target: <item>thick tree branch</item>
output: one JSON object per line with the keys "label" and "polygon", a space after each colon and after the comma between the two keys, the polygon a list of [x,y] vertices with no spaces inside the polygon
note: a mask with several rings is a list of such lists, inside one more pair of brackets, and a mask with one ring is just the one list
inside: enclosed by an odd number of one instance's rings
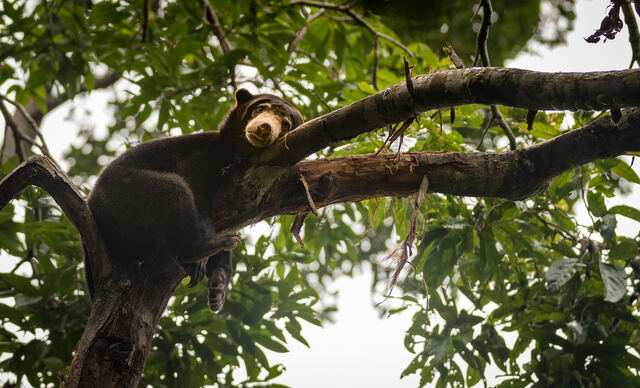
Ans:
{"label": "thick tree branch", "polygon": [[92,283],[99,287],[101,280],[108,276],[111,270],[106,258],[106,251],[91,212],[81,193],[75,185],[53,160],[45,156],[35,155],[26,160],[0,182],[0,209],[4,207],[9,201],[18,196],[31,184],[42,188],[47,191],[58,204],[79,232],[88,256],[92,258],[92,268],[87,270],[87,275],[93,279],[87,279],[88,283]]}
{"label": "thick tree branch", "polygon": [[[416,193],[425,174],[429,181],[429,192],[466,196],[498,197],[514,200],[523,199],[546,188],[552,178],[566,171],[595,160],[609,158],[631,151],[640,151],[640,109],[624,109],[622,120],[615,125],[608,116],[594,120],[580,129],[571,131],[548,141],[523,149],[499,153],[491,152],[432,152],[395,154],[363,155],[305,161],[299,163],[284,173],[266,190],[259,203],[251,206],[249,198],[245,203],[236,192],[219,199],[215,212],[220,215],[216,222],[219,230],[236,229],[266,218],[282,214],[292,214],[308,211],[308,199],[305,188],[299,182],[300,174],[304,175],[311,195],[317,208],[342,202],[355,201],[385,196],[402,197]],[[232,212],[222,204],[236,203]]]}
{"label": "thick tree branch", "polygon": [[[185,274],[181,266],[174,260],[165,257],[143,261],[134,266],[111,260],[103,243],[91,211],[77,188],[60,168],[48,157],[37,155],[29,158],[0,182],[0,209],[31,185],[36,185],[46,190],[60,206],[79,232],[84,247],[87,282],[94,284],[95,290],[91,313],[83,334],[75,349],[75,355],[68,374],[62,383],[63,387],[112,386],[136,386],[140,378],[156,327],[169,299]],[[148,286],[152,280],[155,286]]]}
{"label": "thick tree branch", "polygon": [[[547,73],[516,69],[490,68],[458,69],[422,75],[413,78],[415,109],[420,113],[433,109],[474,103],[490,105],[496,104],[535,110],[583,109],[605,110],[614,107],[629,107],[640,106],[640,69],[616,71],[581,73]],[[412,103],[404,81],[352,104],[305,123],[276,143],[259,156],[258,163],[275,166],[288,167],[317,151],[327,146],[385,126],[405,120],[413,116]]]}

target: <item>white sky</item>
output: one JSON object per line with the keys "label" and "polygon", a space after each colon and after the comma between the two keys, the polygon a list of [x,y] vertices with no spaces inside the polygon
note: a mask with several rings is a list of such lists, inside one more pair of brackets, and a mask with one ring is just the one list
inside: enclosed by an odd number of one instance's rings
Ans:
{"label": "white sky", "polygon": [[[419,378],[413,375],[400,380],[399,375],[413,357],[403,346],[405,330],[410,326],[413,310],[381,320],[372,305],[381,299],[380,295],[371,296],[370,292],[371,274],[366,271],[353,278],[339,278],[329,288],[340,291],[339,312],[334,315],[336,324],[327,324],[322,328],[303,323],[303,335],[311,345],[310,349],[292,339],[288,340],[290,353],[282,354],[267,352],[271,364],[282,363],[287,367],[287,371],[272,382],[285,384],[295,387],[370,387],[417,387]],[[615,40],[597,44],[587,44],[583,38],[591,34],[599,25],[609,0],[588,1],[578,0],[576,8],[578,13],[574,31],[568,37],[568,45],[550,50],[546,48],[535,48],[539,55],[521,55],[516,60],[509,62],[507,66],[542,71],[586,71],[626,69],[630,61],[630,51],[625,27]],[[58,109],[47,116],[41,128],[54,157],[60,162],[65,148],[71,143],[80,143],[73,134],[61,135],[68,128],[77,127],[64,119],[67,109]],[[79,98],[74,101],[77,110],[91,109],[96,131],[103,131],[111,119],[108,109],[96,109],[94,102]],[[618,217],[633,234],[637,233],[638,224],[631,221],[625,221]],[[637,192],[634,196],[616,200],[623,202],[632,201],[637,206],[640,197]],[[6,263],[0,263],[0,270],[6,271]]]}

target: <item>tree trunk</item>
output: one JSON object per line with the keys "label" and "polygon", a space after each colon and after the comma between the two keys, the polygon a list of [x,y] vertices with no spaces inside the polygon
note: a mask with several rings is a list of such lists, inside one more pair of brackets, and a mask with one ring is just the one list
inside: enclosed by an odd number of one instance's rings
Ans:
{"label": "tree trunk", "polygon": [[84,333],[76,348],[76,353],[62,387],[135,387],[140,380],[156,329],[170,297],[186,274],[176,261],[157,258],[156,262],[146,261],[138,264],[132,269],[125,266],[116,264],[112,275],[96,290],[89,319]]}

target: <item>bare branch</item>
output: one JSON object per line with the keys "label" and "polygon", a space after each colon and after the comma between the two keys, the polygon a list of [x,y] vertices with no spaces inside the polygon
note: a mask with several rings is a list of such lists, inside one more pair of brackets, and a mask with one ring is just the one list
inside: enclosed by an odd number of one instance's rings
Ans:
{"label": "bare branch", "polygon": [[[66,92],[56,96],[50,93],[44,98],[44,103],[47,111],[43,112],[35,102],[30,102],[25,108],[24,116],[29,117],[38,125],[41,121],[45,113],[57,107],[68,100],[70,97]],[[15,140],[13,135],[13,131],[6,131],[2,148],[0,163],[18,152],[15,148]],[[100,78],[95,79],[94,84],[94,90],[99,89],[106,88],[112,85],[121,78],[121,72],[113,71]],[[31,137],[36,135],[32,129],[33,125],[28,123],[24,122],[24,118],[20,115],[14,115],[13,120],[20,129],[21,133]],[[80,88],[79,92],[87,92],[88,88],[84,85]]]}
{"label": "bare branch", "polygon": [[633,68],[633,63],[635,62],[640,66],[640,33],[635,15],[631,7],[631,3],[626,3],[622,5],[622,9],[629,34],[629,40],[632,51],[632,55],[631,62],[629,68]]}
{"label": "bare branch", "polygon": [[374,40],[374,59],[372,75],[372,84],[375,90],[379,90],[378,85],[378,79],[377,72],[378,74],[379,56],[379,38],[376,36]]}
{"label": "bare branch", "polygon": [[491,19],[493,11],[490,0],[480,0],[480,6],[483,11],[482,23],[479,31],[477,36],[476,51],[476,55],[474,59],[473,66],[476,66],[481,58],[483,66],[488,67],[490,66],[490,63],[488,54],[487,43],[489,30],[492,23]]}
{"label": "bare branch", "polygon": [[321,9],[321,10],[307,17],[306,21],[306,25],[299,30],[289,44],[286,51],[290,54],[293,53],[308,31],[309,26],[314,20],[326,13],[326,9]]}
{"label": "bare branch", "polygon": [[511,151],[517,149],[516,139],[509,125],[501,113],[497,105],[490,105],[492,114],[507,137],[509,141]]}
{"label": "bare branch", "polygon": [[25,153],[25,149],[21,145],[21,141],[26,141],[33,146],[36,142],[22,133],[20,129],[16,124],[2,101],[0,101],[0,111],[6,122],[6,127],[11,129],[11,133],[13,134],[13,139],[15,142],[15,149],[21,162],[26,159]]}
{"label": "bare branch", "polygon": [[409,231],[402,245],[400,257],[392,277],[390,286],[389,295],[390,295],[395,285],[404,266],[407,262],[411,254],[411,250],[416,234],[418,215],[423,202],[428,192],[429,186],[429,181],[427,175],[424,175],[421,181],[414,203],[414,210],[413,210],[410,222]]}
{"label": "bare branch", "polygon": [[297,214],[293,224],[292,225],[290,230],[296,240],[301,248],[304,249],[305,247],[303,242],[300,236],[300,232],[305,220],[309,213],[305,211],[299,211]]}
{"label": "bare branch", "polygon": [[[34,140],[25,135],[20,132],[16,124],[16,129],[20,135],[32,144],[33,144],[40,148],[43,154],[47,156],[53,160],[41,131],[40,130],[38,125],[35,120],[31,117],[26,109],[23,105],[16,102],[12,100],[1,94],[0,95],[0,99],[8,102],[16,107],[23,117],[29,124],[32,130],[40,140],[42,144],[40,145],[36,144]],[[12,118],[7,119],[12,121]],[[3,112],[4,115],[4,109]]]}
{"label": "bare branch", "polygon": [[314,215],[318,217],[318,211],[316,206],[309,191],[309,188],[302,172],[299,176],[300,181],[304,187],[308,202],[309,206],[309,208]]}
{"label": "bare branch", "polygon": [[202,20],[204,25],[208,27],[214,34],[217,37],[223,52],[229,52],[232,47],[229,41],[223,31],[220,23],[215,11],[209,1],[210,0],[202,0],[203,12]]}
{"label": "bare branch", "polygon": [[143,5],[142,11],[143,15],[142,36],[141,41],[142,43],[146,43],[148,38],[148,29],[149,11],[148,0],[144,0]]}
{"label": "bare branch", "polygon": [[[488,67],[490,66],[490,62],[487,45],[489,30],[492,23],[491,19],[493,12],[491,2],[490,0],[481,0],[481,5],[483,12],[482,24],[477,37],[476,56],[474,60],[474,67],[477,63],[479,58],[481,58],[483,66]],[[504,118],[496,105],[491,105],[491,110],[492,114],[507,137],[510,145],[510,149],[515,150],[517,146],[515,137],[510,127]]]}
{"label": "bare branch", "polygon": [[456,53],[451,45],[443,46],[443,50],[448,56],[456,68],[461,69],[459,68],[464,68],[465,66],[463,62]]}

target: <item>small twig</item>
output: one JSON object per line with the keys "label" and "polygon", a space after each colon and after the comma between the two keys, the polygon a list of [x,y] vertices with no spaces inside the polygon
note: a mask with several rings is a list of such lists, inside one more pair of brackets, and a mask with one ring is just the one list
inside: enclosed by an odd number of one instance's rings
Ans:
{"label": "small twig", "polygon": [[141,38],[142,43],[146,43],[148,36],[148,19],[149,13],[148,4],[148,0],[144,0],[143,5],[143,17],[142,36],[142,40]]}
{"label": "small twig", "polygon": [[486,125],[483,129],[483,131],[477,147],[476,146],[476,150],[479,150],[481,147],[483,143],[484,137],[485,137],[487,133],[489,128],[490,128],[492,123],[495,118],[493,115],[488,121]]}
{"label": "small twig", "polygon": [[[344,82],[340,79],[338,71],[328,66],[320,60],[313,55],[313,53],[308,52],[304,50],[302,50],[298,48],[294,51],[303,55],[321,67],[327,70],[335,80],[339,82],[344,86]],[[295,63],[291,65],[295,68]]]}
{"label": "small twig", "polygon": [[491,105],[491,110],[492,114],[507,137],[509,141],[511,151],[517,149],[516,139],[507,122],[504,118],[496,105]]}
{"label": "small twig", "polygon": [[306,21],[306,25],[299,30],[297,32],[294,37],[289,44],[287,50],[289,54],[293,53],[308,31],[310,25],[314,20],[323,15],[326,11],[326,9],[322,9],[317,12],[307,17]]}
{"label": "small twig", "polygon": [[30,138],[19,132],[23,139],[37,146],[41,150],[43,154],[53,159],[49,151],[48,147],[37,123],[34,119],[28,112],[26,108],[21,104],[8,98],[0,93],[0,100],[3,100],[13,105],[17,109],[32,128],[37,136],[40,140],[42,144],[40,145],[36,144],[34,140]]}
{"label": "small twig", "polygon": [[451,45],[448,45],[443,47],[443,51],[447,54],[454,66],[459,69],[464,68],[465,66],[463,62],[456,53]]}
{"label": "small twig", "polygon": [[6,125],[10,127],[13,133],[15,142],[16,152],[21,162],[25,160],[26,158],[21,146],[20,145],[20,141],[25,140],[32,144],[36,143],[31,139],[22,134],[20,130],[16,124],[13,120],[10,113],[7,110],[3,102],[0,101],[0,110],[5,120]]}
{"label": "small twig", "polygon": [[535,120],[535,117],[538,111],[537,110],[533,110],[529,109],[527,113],[526,120],[527,126],[527,130],[530,131],[533,129],[533,125]]}
{"label": "small twig", "polygon": [[297,214],[295,219],[292,225],[290,230],[296,240],[301,248],[304,249],[305,247],[303,242],[300,236],[301,229],[307,216],[308,216],[309,212],[299,211]]}
{"label": "small twig", "polygon": [[414,209],[411,217],[409,231],[404,241],[401,249],[400,258],[393,275],[392,276],[389,293],[390,295],[404,266],[407,262],[409,257],[412,253],[412,245],[415,239],[418,214],[419,214],[421,206],[428,192],[429,182],[426,174],[424,175],[414,202]]}
{"label": "small twig", "polygon": [[[629,34],[629,40],[632,51],[632,56],[629,68],[633,67],[634,62],[640,65],[640,33],[636,19],[630,3],[622,4],[622,9],[627,27]],[[638,6],[639,2],[635,4]]]}
{"label": "small twig", "polygon": [[367,29],[373,34],[378,37],[384,39],[397,46],[406,52],[410,57],[414,57],[415,55],[409,48],[392,37],[388,35],[378,31],[365,21],[361,16],[354,13],[349,9],[346,13],[354,20],[361,24],[361,25]]}
{"label": "small twig", "polygon": [[476,55],[474,59],[473,66],[477,66],[479,58],[483,59],[482,60],[483,66],[487,67],[490,66],[487,45],[488,36],[490,27],[492,23],[491,18],[493,12],[490,0],[480,0],[480,7],[482,7],[483,11],[482,23],[479,31],[477,36],[476,51]]}
{"label": "small twig", "polygon": [[[491,18],[493,12],[491,2],[490,0],[481,0],[480,5],[483,10],[483,16],[482,25],[478,33],[476,49],[476,56],[474,59],[474,65],[475,67],[480,57],[482,60],[482,65],[486,67],[490,66],[487,44],[489,30],[492,23]],[[511,150],[515,150],[517,146],[515,137],[510,127],[504,118],[496,105],[491,105],[491,110],[492,114],[507,137],[508,138]]]}
{"label": "small twig", "polygon": [[571,232],[570,232],[561,226],[552,222],[546,220],[541,216],[538,214],[534,214],[534,216],[546,226],[551,229],[554,229],[560,233],[563,237],[564,238],[571,241],[578,241],[580,236],[571,234]]}
{"label": "small twig", "polygon": [[397,130],[398,124],[390,128],[389,136],[387,138],[380,149],[376,153],[376,155],[382,151],[389,148],[398,137],[402,136],[413,122],[414,118],[409,118],[403,122],[399,129]]}
{"label": "small twig", "polygon": [[311,212],[316,216],[318,216],[318,210],[311,196],[308,185],[302,173],[299,173],[299,178],[304,187],[307,198]]}
{"label": "small twig", "polygon": [[412,111],[415,121],[419,124],[418,116],[416,110],[414,96],[414,89],[412,79],[412,70],[415,65],[410,66],[408,62],[405,57],[403,57],[405,77],[406,86],[410,97]]}
{"label": "small twig", "polygon": [[208,27],[217,37],[223,52],[229,52],[231,49],[231,45],[229,41],[223,31],[219,20],[212,6],[208,0],[202,0],[203,12],[202,18],[204,25]]}
{"label": "small twig", "polygon": [[374,60],[372,76],[372,83],[375,90],[379,90],[378,87],[378,83],[377,76],[379,61],[379,38],[376,36],[374,40]]}

